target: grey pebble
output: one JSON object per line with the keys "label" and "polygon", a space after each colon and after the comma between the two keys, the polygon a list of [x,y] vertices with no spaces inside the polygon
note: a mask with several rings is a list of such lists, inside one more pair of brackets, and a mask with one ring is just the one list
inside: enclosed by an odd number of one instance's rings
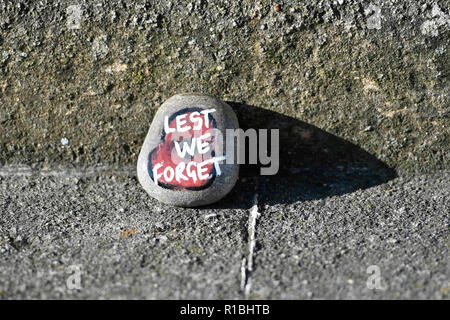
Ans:
{"label": "grey pebble", "polygon": [[[210,204],[219,200],[229,193],[237,181],[239,168],[237,164],[228,164],[220,160],[226,150],[225,139],[223,144],[209,138],[199,139],[204,134],[215,138],[217,130],[225,137],[225,129],[239,129],[238,119],[231,107],[218,99],[211,96],[200,94],[178,94],[168,99],[158,110],[153,120],[142,147],[137,164],[137,172],[139,181],[148,194],[164,203],[184,207],[192,207]],[[185,147],[194,145],[194,141],[197,142],[193,155],[184,152],[184,157],[180,157],[180,151],[186,151]],[[208,142],[208,152],[200,154],[199,141]],[[178,134],[189,127],[192,129],[182,133],[184,139],[180,142]],[[196,117],[192,123],[190,121],[194,113]],[[184,169],[177,172],[177,166]],[[177,151],[176,144],[180,147]],[[208,159],[213,161],[206,163]],[[202,168],[208,171],[202,172]],[[199,163],[204,163],[200,167]]]}

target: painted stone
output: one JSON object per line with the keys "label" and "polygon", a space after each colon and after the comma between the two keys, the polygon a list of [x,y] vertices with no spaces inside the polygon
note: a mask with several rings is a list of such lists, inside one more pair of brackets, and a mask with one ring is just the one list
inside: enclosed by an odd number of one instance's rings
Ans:
{"label": "painted stone", "polygon": [[148,194],[164,203],[184,207],[192,207],[205,205],[213,203],[224,197],[234,186],[238,178],[239,164],[231,163],[226,163],[226,129],[238,129],[239,125],[236,115],[229,105],[214,97],[201,94],[179,94],[170,98],[162,104],[155,115],[140,152],[137,167],[138,180]]}

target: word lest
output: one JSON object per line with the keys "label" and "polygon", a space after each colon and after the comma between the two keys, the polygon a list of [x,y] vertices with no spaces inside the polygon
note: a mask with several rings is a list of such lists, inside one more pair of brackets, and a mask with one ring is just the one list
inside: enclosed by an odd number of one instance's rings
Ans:
{"label": "word lest", "polygon": [[[212,113],[216,111],[215,109],[207,109],[200,112],[196,111],[189,114],[189,121],[194,124],[193,126],[187,125],[188,119],[187,121],[188,114],[178,115],[175,119],[175,128],[169,126],[169,116],[165,116],[164,125],[164,129],[166,134],[174,132],[186,132],[192,129],[194,130],[198,130],[202,129],[204,123],[206,128],[209,128],[210,125],[209,122],[208,114]],[[203,118],[200,116],[203,115]]]}

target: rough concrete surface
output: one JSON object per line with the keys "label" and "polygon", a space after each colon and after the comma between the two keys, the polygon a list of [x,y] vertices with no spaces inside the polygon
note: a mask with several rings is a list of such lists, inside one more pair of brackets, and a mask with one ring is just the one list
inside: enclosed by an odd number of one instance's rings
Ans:
{"label": "rough concrete surface", "polygon": [[[312,1],[223,0],[165,1],[0,0],[0,299],[41,298],[103,298],[196,299],[200,298],[299,299],[359,298],[376,299],[449,299],[450,285],[449,245],[450,189],[449,62],[450,21],[449,2],[442,0],[398,1],[328,0]],[[135,171],[138,154],[156,109],[169,97],[180,92],[202,92],[226,101],[237,113],[242,128],[280,129],[280,174],[261,178],[258,165],[240,167],[240,180],[230,194],[214,205],[193,209],[174,208],[152,200],[138,184]]]}
{"label": "rough concrete surface", "polygon": [[138,1],[57,1],[0,0],[0,163],[81,164],[134,164],[155,110],[168,96],[185,91],[195,91],[214,95],[223,100],[244,103],[298,119],[354,143],[391,166],[407,172],[449,169],[449,159],[449,2],[433,0],[392,0],[388,1],[330,0],[278,1],[254,0]]}
{"label": "rough concrete surface", "polygon": [[[195,209],[176,208],[159,203],[147,196],[138,184],[132,170],[112,173],[101,168],[81,171],[65,169],[38,171],[25,167],[10,167],[0,170],[0,297],[4,299],[33,298],[93,298],[208,299],[212,298],[287,299],[359,298],[374,299],[448,299],[450,288],[449,241],[450,173],[444,171],[431,174],[398,178],[367,188],[370,182],[377,179],[377,174],[358,168],[339,169],[293,175],[289,181],[279,180],[275,187],[259,177],[244,178],[227,198],[212,206]],[[379,267],[382,290],[371,289],[366,285],[370,275],[366,270],[371,266]],[[67,282],[74,273],[74,266],[79,266],[81,289],[68,290]],[[356,189],[347,193],[350,184]]]}

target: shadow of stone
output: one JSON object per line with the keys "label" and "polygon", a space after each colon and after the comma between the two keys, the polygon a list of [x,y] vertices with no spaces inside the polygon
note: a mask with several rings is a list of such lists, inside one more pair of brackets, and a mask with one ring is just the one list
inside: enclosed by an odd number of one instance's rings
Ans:
{"label": "shadow of stone", "polygon": [[265,109],[235,102],[227,102],[237,114],[241,128],[245,130],[249,128],[260,129],[279,129],[280,139],[279,143],[280,165],[278,173],[272,176],[260,176],[261,164],[251,165],[240,165],[240,180],[230,194],[214,206],[221,208],[247,208],[251,206],[253,195],[257,192],[260,204],[288,204],[300,201],[319,199],[353,192],[359,189],[364,189],[385,183],[397,176],[395,170],[389,167],[383,162],[356,145],[349,142],[303,121]]}

